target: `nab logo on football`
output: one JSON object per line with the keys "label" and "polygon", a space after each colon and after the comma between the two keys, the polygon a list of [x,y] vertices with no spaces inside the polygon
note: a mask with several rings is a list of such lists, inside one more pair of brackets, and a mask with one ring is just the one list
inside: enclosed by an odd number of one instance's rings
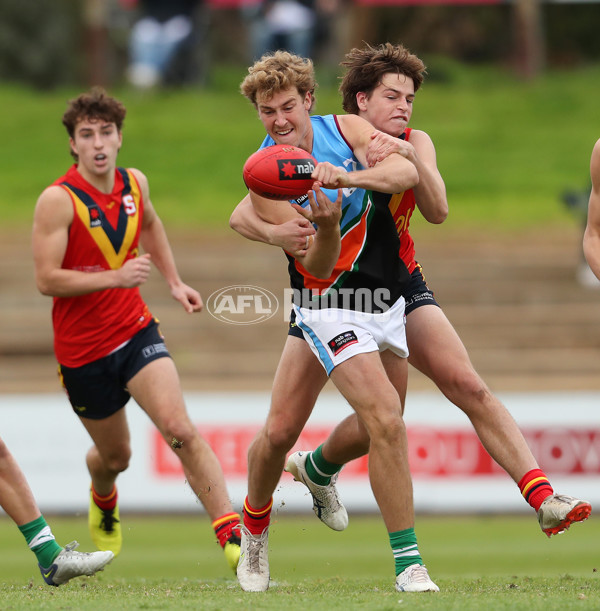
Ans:
{"label": "nab logo on football", "polygon": [[267,290],[260,287],[252,286],[236,285],[220,289],[212,293],[208,298],[207,309],[214,318],[230,324],[245,325],[259,323],[271,318],[278,311],[278,301],[274,294]]}
{"label": "nab logo on football", "polygon": [[316,167],[310,159],[285,159],[283,160],[277,160],[279,172],[279,178],[281,181],[290,180],[302,180],[309,179]]}

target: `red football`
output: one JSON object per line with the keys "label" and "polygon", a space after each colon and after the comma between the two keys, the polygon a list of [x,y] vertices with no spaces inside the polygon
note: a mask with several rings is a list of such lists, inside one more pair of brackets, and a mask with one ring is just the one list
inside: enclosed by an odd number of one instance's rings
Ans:
{"label": "red football", "polygon": [[243,176],[246,186],[257,194],[270,199],[282,200],[295,199],[307,193],[315,182],[311,177],[317,163],[313,156],[301,148],[285,145],[272,145],[256,152],[249,157],[244,165]]}

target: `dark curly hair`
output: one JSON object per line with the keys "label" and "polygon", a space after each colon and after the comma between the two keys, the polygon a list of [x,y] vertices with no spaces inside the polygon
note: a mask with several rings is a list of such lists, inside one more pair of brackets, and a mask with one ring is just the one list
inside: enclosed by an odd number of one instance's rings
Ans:
{"label": "dark curly hair", "polygon": [[419,89],[423,82],[426,71],[426,67],[423,61],[402,45],[393,45],[389,42],[374,47],[368,44],[362,49],[354,48],[347,53],[340,65],[348,68],[342,79],[339,89],[343,99],[342,106],[345,111],[352,114],[358,114],[359,110],[357,105],[356,96],[358,92],[364,92],[369,96],[375,88],[379,85],[384,74],[391,73],[403,74],[413,80],[415,92]]}
{"label": "dark curly hair", "polygon": [[[68,102],[67,109],[62,118],[62,122],[66,129],[70,138],[74,138],[76,125],[81,121],[85,119],[94,120],[102,120],[110,123],[114,123],[120,132],[126,115],[126,108],[121,102],[107,94],[105,90],[99,87],[94,87],[88,92],[82,94]],[[77,156],[71,149],[71,155],[77,160]]]}

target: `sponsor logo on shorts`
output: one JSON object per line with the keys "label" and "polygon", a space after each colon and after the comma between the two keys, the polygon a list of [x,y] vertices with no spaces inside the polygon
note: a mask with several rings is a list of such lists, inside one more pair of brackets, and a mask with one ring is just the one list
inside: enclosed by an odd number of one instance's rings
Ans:
{"label": "sponsor logo on shorts", "polygon": [[433,293],[429,291],[425,291],[423,292],[414,294],[406,298],[406,302],[405,307],[408,308],[415,304],[419,304],[423,302],[428,303],[435,304],[435,301]]}
{"label": "sponsor logo on shorts", "polygon": [[358,343],[358,339],[354,331],[348,331],[338,335],[332,339],[328,341],[329,350],[330,349],[334,356],[336,356],[344,349],[351,345]]}
{"label": "sponsor logo on shorts", "polygon": [[263,322],[275,315],[279,307],[279,303],[275,295],[266,289],[257,286],[239,285],[234,285],[217,290],[209,296],[207,303],[207,311],[215,318],[226,323],[240,325],[245,325]]}
{"label": "sponsor logo on shorts", "polygon": [[145,358],[149,358],[157,354],[164,353],[168,352],[166,345],[163,343],[152,344],[145,346],[142,350],[142,356]]}

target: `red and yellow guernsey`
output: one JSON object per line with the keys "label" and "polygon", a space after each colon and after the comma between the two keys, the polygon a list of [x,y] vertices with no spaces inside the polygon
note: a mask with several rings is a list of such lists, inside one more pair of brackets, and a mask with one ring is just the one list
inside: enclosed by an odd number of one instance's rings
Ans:
{"label": "red and yellow guernsey", "polygon": [[[65,175],[53,183],[67,191],[72,201],[74,213],[73,221],[69,229],[68,244],[61,268],[90,273],[118,269],[129,259],[137,256],[143,213],[143,199],[139,185],[131,171],[123,168],[116,168],[114,189],[109,195],[102,193],[84,179],[74,164]],[[68,367],[78,367],[104,357],[123,344],[151,322],[152,316],[142,299],[138,288],[116,289],[98,291],[77,297],[55,297],[53,306],[54,348],[58,362]]]}

